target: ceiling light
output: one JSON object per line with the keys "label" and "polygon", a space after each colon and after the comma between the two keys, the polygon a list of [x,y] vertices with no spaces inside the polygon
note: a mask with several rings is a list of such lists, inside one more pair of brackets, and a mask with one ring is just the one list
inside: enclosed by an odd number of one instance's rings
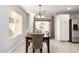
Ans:
{"label": "ceiling light", "polygon": [[42,5],[39,5],[39,13],[34,17],[37,18],[44,18],[44,14],[43,16],[42,11],[41,9]]}
{"label": "ceiling light", "polygon": [[72,8],[68,7],[67,10],[70,10]]}
{"label": "ceiling light", "polygon": [[44,15],[36,15],[35,18],[45,18]]}

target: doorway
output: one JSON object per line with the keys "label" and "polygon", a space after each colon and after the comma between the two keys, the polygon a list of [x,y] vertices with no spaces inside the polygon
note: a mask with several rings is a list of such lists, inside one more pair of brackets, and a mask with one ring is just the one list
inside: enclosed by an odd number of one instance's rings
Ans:
{"label": "doorway", "polygon": [[69,42],[72,42],[72,19],[70,19],[69,22]]}

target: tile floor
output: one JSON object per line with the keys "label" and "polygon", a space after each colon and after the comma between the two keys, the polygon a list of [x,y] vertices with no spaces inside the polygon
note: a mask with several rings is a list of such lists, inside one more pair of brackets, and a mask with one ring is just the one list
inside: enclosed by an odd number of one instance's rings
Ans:
{"label": "tile floor", "polygon": [[[50,53],[79,53],[79,43],[75,43],[67,42],[62,42],[54,40],[50,40]],[[13,49],[12,53],[25,53],[25,40],[23,43],[14,50]],[[47,48],[46,43],[43,43],[43,53],[47,53]],[[29,47],[28,52],[31,53],[32,53],[32,42],[31,45]],[[36,49],[35,53],[39,53],[41,51],[37,50]]]}

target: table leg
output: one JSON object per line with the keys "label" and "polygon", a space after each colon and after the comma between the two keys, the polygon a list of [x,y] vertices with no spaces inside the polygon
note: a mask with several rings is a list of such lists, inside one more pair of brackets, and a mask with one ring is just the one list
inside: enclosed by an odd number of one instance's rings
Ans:
{"label": "table leg", "polygon": [[48,54],[50,51],[50,40],[48,38],[47,42]]}
{"label": "table leg", "polygon": [[28,53],[28,39],[26,39],[26,53]]}

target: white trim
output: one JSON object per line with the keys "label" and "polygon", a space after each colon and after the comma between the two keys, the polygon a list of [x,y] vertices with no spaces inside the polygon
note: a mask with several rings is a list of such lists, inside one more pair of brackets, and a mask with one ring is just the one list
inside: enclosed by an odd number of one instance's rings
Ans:
{"label": "white trim", "polygon": [[25,41],[23,39],[22,41],[18,43],[15,47],[11,49],[8,53],[10,53],[15,49],[21,44]]}

